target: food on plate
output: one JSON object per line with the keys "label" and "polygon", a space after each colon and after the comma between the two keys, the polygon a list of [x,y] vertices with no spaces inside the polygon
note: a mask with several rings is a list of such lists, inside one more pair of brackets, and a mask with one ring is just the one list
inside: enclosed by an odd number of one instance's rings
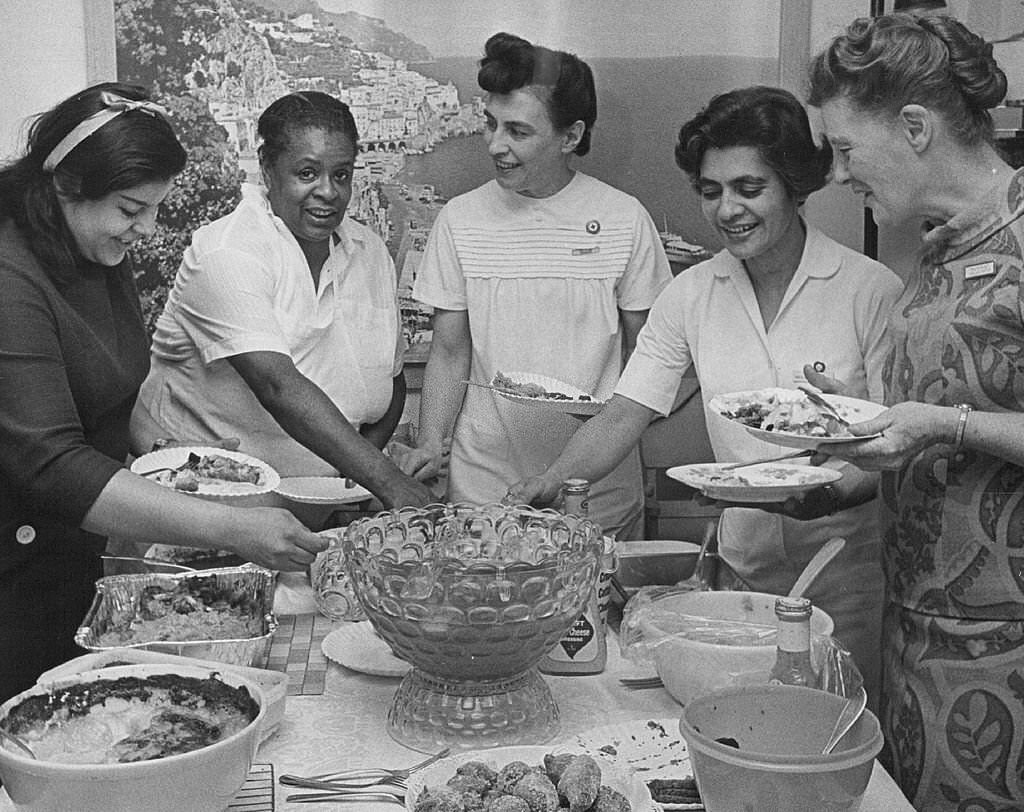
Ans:
{"label": "food on plate", "polygon": [[154,477],[155,481],[181,491],[197,492],[203,484],[230,482],[258,485],[263,483],[264,472],[261,467],[225,456],[217,454],[200,455],[190,451],[188,459],[183,465],[173,470],[159,472]]}
{"label": "food on plate", "polygon": [[571,812],[632,812],[629,800],[615,789],[601,783],[601,767],[591,756],[583,754],[547,754],[540,765],[530,765],[523,761],[512,761],[496,770],[482,761],[471,761],[461,764],[443,787],[425,787],[415,802],[414,812],[557,812],[564,810]]}
{"label": "food on plate", "polygon": [[819,469],[810,466],[776,465],[763,464],[755,467],[725,470],[716,469],[713,464],[692,469],[693,477],[706,485],[745,487],[757,487],[774,484],[800,485],[818,482],[821,476]]}
{"label": "food on plate", "polygon": [[163,544],[155,544],[150,546],[146,553],[146,558],[156,562],[163,562],[189,566],[195,568],[203,568],[213,566],[226,566],[228,562],[241,562],[242,560],[238,555],[228,550],[195,548],[186,546]]}
{"label": "food on plate", "polygon": [[[765,389],[756,391],[716,397],[721,415],[746,425],[766,431],[775,431],[814,437],[852,437],[846,425],[809,400],[806,394],[798,390]],[[842,405],[836,404],[835,411],[846,420]]]}
{"label": "food on plate", "polygon": [[217,586],[215,579],[200,578],[176,581],[173,587],[150,585],[143,590],[138,608],[117,619],[98,638],[97,643],[102,646],[117,646],[161,641],[234,640],[259,636],[263,630],[263,618],[258,605],[247,595],[233,593]]}
{"label": "food on plate", "polygon": [[591,395],[583,394],[575,397],[561,392],[549,390],[539,384],[531,382],[518,382],[497,370],[492,381],[492,385],[511,394],[527,397],[542,398],[556,400],[567,400],[592,401]]}
{"label": "food on plate", "polygon": [[696,805],[701,803],[701,799],[694,776],[687,776],[679,779],[654,778],[647,781],[647,785],[654,801],[660,804],[682,805],[687,804]]}
{"label": "food on plate", "polygon": [[172,674],[155,674],[144,677],[129,676],[78,683],[28,697],[10,709],[0,725],[29,743],[39,760],[73,764],[88,763],[107,764],[145,761],[198,750],[230,736],[250,724],[259,713],[259,705],[246,688],[227,685],[214,674],[204,678]]}

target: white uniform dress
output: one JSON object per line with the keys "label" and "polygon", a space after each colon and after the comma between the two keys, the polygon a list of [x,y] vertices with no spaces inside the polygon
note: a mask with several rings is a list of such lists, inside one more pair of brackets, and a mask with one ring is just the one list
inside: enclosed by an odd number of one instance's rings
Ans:
{"label": "white uniform dress", "polygon": [[[666,289],[653,308],[615,392],[667,415],[682,376],[692,363],[701,386],[711,444],[718,462],[749,460],[793,450],[756,440],[740,425],[711,412],[706,405],[717,394],[768,387],[793,387],[804,382],[802,365],[822,360],[828,374],[847,383],[853,396],[882,402],[882,366],[891,343],[885,328],[887,314],[902,288],[899,278],[886,267],[830,239],[818,230],[808,226],[804,253],[773,323],[766,331],[750,280],[742,262],[725,251],[679,275]],[[883,582],[877,507],[875,501],[807,523],[759,510],[735,508],[724,510],[719,529],[720,555],[752,589],[785,595],[811,556],[828,539],[838,536],[847,540],[844,550],[823,573],[807,597],[834,617],[837,636],[852,652],[871,685],[877,684]]]}
{"label": "white uniform dress", "polygon": [[[490,381],[496,372],[527,371],[563,380],[606,400],[611,394],[622,367],[622,334],[619,310],[646,311],[671,276],[654,224],[638,200],[578,171],[567,186],[551,197],[535,199],[502,189],[494,180],[447,203],[435,222],[414,286],[415,298],[438,309],[468,310],[472,343],[471,380]],[[454,432],[449,481],[449,499],[479,503],[501,499],[511,483],[543,471],[556,459],[580,423],[577,418],[511,402],[488,390],[469,386]],[[639,455],[635,450],[611,474],[591,486],[590,516],[614,534],[641,516],[643,500]]]}
{"label": "white uniform dress", "polygon": [[283,476],[337,474],[329,464],[286,434],[227,360],[230,356],[258,350],[286,353],[303,375],[319,386],[355,428],[382,418],[391,402],[394,376],[401,372],[404,348],[396,293],[397,279],[392,261],[382,240],[368,228],[347,218],[338,226],[316,290],[302,249],[283,221],[273,214],[263,188],[246,183],[241,202],[233,212],[197,230],[186,253],[153,338],[151,370],[140,392],[133,421],[134,441],[145,448],[156,438],[137,436],[150,421],[139,419],[144,412],[171,437],[202,441],[238,436],[241,450],[266,461]]}

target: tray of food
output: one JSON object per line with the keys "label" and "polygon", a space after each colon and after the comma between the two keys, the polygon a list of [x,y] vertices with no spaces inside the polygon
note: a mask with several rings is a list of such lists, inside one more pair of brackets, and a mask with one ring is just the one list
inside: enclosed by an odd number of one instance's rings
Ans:
{"label": "tray of food", "polygon": [[709,409],[720,417],[740,423],[754,436],[767,442],[789,447],[813,449],[825,444],[855,440],[868,439],[867,436],[856,437],[849,432],[847,424],[862,422],[876,417],[886,409],[883,405],[860,399],[826,394],[820,396],[832,407],[832,412],[812,402],[807,393],[798,389],[767,388],[716,395],[709,403]]}
{"label": "tray of food", "polygon": [[144,552],[144,559],[158,564],[163,563],[189,567],[194,570],[241,566],[246,563],[245,559],[230,551],[218,549],[204,549],[178,545],[162,544],[153,544]]}
{"label": "tray of food", "polygon": [[497,371],[489,385],[497,391],[499,395],[513,402],[528,406],[574,414],[596,415],[606,403],[597,399],[591,394],[569,383],[550,377],[534,373],[517,371],[506,373]]}
{"label": "tray of food", "polygon": [[726,469],[719,463],[679,465],[668,469],[666,475],[702,492],[707,498],[738,502],[779,502],[840,479],[843,474],[835,469],[808,465],[771,463],[764,463],[736,468],[730,465]]}
{"label": "tray of food", "polygon": [[663,810],[700,810],[704,808],[698,792],[687,746],[679,730],[679,718],[663,719],[641,719],[593,728],[576,735],[572,743],[584,752],[610,760],[621,769],[630,771],[645,784],[655,803]]}
{"label": "tray of food", "polygon": [[280,475],[267,463],[243,453],[218,448],[201,446],[164,447],[135,459],[130,468],[132,472],[146,477],[166,487],[187,493],[210,498],[246,497],[268,493],[275,490],[280,484]]}
{"label": "tray of food", "polygon": [[93,602],[75,636],[77,645],[91,651],[103,651],[120,647],[135,647],[243,666],[263,666],[278,624],[273,612],[274,572],[248,563],[243,566],[171,574],[159,573],[116,575],[99,579]]}
{"label": "tray of food", "polygon": [[[515,799],[525,801],[528,809],[598,809],[604,812],[651,812],[656,808],[646,785],[628,769],[598,754],[588,754],[578,747],[508,746],[479,751],[469,751],[450,756],[410,776],[406,796],[407,812],[435,812],[442,809],[483,809],[485,798],[489,809],[522,809]],[[569,800],[569,807],[561,806],[559,796]],[[501,800],[502,796],[512,796],[509,802]]]}

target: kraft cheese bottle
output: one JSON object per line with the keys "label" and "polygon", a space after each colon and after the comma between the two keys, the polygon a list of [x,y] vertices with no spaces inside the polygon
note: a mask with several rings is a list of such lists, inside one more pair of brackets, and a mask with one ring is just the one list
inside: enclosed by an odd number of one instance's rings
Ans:
{"label": "kraft cheese bottle", "polygon": [[[538,666],[543,673],[555,675],[570,674],[595,674],[604,671],[607,659],[606,623],[605,614],[601,611],[602,597],[606,608],[610,585],[608,578],[614,571],[614,540],[605,539],[606,545],[597,584],[583,612],[559,641],[541,660]],[[582,518],[586,516],[589,505],[589,483],[582,479],[569,479],[563,485],[564,510]]]}

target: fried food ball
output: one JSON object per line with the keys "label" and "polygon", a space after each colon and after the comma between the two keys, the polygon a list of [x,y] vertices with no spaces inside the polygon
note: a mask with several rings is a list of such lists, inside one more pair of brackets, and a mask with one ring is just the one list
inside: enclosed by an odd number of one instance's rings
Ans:
{"label": "fried food ball", "polygon": [[479,761],[469,761],[459,766],[456,770],[456,774],[471,776],[486,783],[488,787],[493,785],[497,777],[497,773],[488,765]]}
{"label": "fried food ball", "polygon": [[426,788],[419,796],[414,807],[414,812],[466,812],[466,808],[460,793],[447,787],[440,787],[434,789]]}
{"label": "fried food ball", "polygon": [[601,788],[601,771],[599,766],[591,756],[581,754],[572,756],[562,773],[557,785],[557,792],[568,800],[570,812],[585,812],[593,805]]}
{"label": "fried food ball", "polygon": [[456,773],[447,782],[447,786],[464,794],[470,794],[482,797],[492,786],[491,782],[479,775],[473,774],[464,774]]}
{"label": "fried food ball", "polygon": [[570,753],[565,753],[561,754],[546,754],[544,757],[544,765],[545,771],[553,783],[557,784],[563,772],[574,756]]}
{"label": "fried food ball", "polygon": [[530,808],[527,802],[523,799],[516,796],[508,795],[499,795],[494,797],[485,803],[484,812],[530,812]]}
{"label": "fried food ball", "polygon": [[557,812],[560,806],[558,792],[554,785],[545,773],[538,769],[531,770],[521,777],[514,787],[512,794],[526,801],[532,812]]}
{"label": "fried food ball", "polygon": [[524,775],[530,771],[529,765],[522,761],[512,761],[505,765],[498,773],[494,783],[494,791],[499,794],[512,794],[512,790],[515,785]]}
{"label": "fried food ball", "polygon": [[602,785],[594,802],[590,808],[590,812],[631,812],[631,806],[629,800],[619,792],[606,785]]}

